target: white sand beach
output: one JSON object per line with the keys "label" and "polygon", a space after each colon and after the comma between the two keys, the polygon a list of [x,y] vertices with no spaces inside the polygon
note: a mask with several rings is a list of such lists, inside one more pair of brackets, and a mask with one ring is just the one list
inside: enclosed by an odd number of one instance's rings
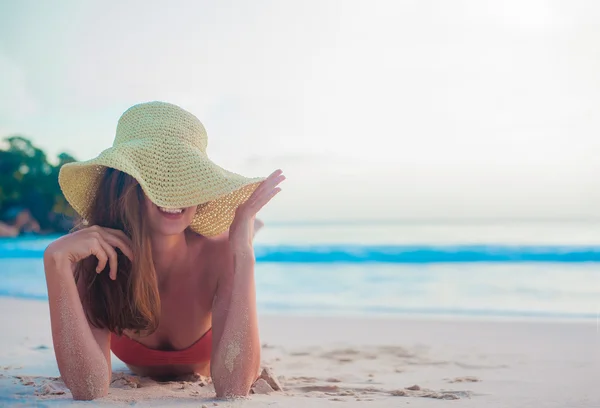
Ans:
{"label": "white sand beach", "polygon": [[[123,364],[114,358],[112,387],[108,396],[95,402],[94,406],[127,406],[133,404],[142,406],[221,407],[322,407],[330,406],[425,407],[600,407],[600,392],[596,379],[600,369],[600,333],[595,322],[563,322],[446,320],[402,318],[357,318],[261,316],[261,337],[263,344],[263,363],[279,380],[284,390],[233,401],[216,400],[209,380],[200,378],[160,384],[150,380],[131,376]],[[85,404],[73,400],[60,381],[53,353],[47,306],[46,302],[0,298],[0,328],[0,406],[63,406]]]}

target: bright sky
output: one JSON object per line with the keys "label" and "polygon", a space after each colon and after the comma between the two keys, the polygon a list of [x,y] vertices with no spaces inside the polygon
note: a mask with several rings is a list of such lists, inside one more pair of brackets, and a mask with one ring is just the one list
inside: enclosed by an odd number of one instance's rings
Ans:
{"label": "bright sky", "polygon": [[209,132],[209,155],[223,167],[253,176],[265,174],[281,166],[288,176],[284,192],[267,208],[266,218],[281,220],[310,219],[362,219],[600,217],[600,117],[596,112],[600,102],[600,4],[595,1],[488,0],[338,1],[134,1],[64,0],[56,3],[29,0],[0,3],[0,136],[22,133],[53,155],[65,150],[82,160],[91,158],[111,145],[120,113],[137,102],[163,100],[180,105],[198,116]]}

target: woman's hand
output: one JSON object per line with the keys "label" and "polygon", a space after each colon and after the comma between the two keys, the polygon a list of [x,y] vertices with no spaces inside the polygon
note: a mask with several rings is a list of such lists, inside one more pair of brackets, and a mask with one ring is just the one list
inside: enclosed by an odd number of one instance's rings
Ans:
{"label": "woman's hand", "polygon": [[99,273],[102,272],[108,263],[109,267],[109,275],[112,280],[116,280],[117,270],[117,253],[115,248],[119,248],[130,260],[133,260],[133,252],[131,248],[131,241],[123,231],[96,226],[92,226],[64,236],[50,244],[46,250],[44,256],[47,260],[51,260],[58,263],[69,262],[72,269],[77,262],[93,255],[98,259],[98,264],[95,272]]}
{"label": "woman's hand", "polygon": [[261,209],[282,189],[278,185],[286,179],[281,170],[275,170],[267,179],[263,181],[246,202],[245,202],[237,208],[234,220],[229,231],[229,239],[232,251],[246,251],[252,247],[252,240],[254,233],[255,218],[257,213]]}

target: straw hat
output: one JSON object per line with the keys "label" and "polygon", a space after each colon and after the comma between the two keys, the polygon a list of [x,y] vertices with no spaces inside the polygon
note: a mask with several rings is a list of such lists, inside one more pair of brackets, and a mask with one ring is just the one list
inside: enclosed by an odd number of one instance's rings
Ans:
{"label": "straw hat", "polygon": [[246,201],[264,178],[248,178],[228,171],[213,163],[206,154],[207,136],[204,126],[195,116],[177,106],[162,102],[150,102],[136,105],[125,111],[119,120],[113,145],[92,160],[66,164],[60,169],[59,184],[67,200],[79,215],[86,219],[104,171],[109,167],[125,172],[137,180],[148,198],[156,205],[167,208],[181,208],[199,205],[191,226],[192,230],[206,236],[214,236],[226,231],[232,223],[237,206]]}

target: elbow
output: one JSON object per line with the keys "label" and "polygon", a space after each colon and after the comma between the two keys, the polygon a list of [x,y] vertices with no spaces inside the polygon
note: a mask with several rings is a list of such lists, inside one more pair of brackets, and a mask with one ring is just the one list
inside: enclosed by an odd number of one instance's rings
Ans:
{"label": "elbow", "polygon": [[89,401],[104,397],[108,394],[108,392],[112,377],[109,364],[106,358],[100,353],[83,361],[80,359],[65,354],[63,347],[58,347],[58,354],[57,359],[59,371],[66,386],[70,391],[74,400],[78,400]]}
{"label": "elbow", "polygon": [[75,379],[75,381],[71,380],[67,385],[72,394],[74,400],[89,401],[104,397],[108,394],[110,380],[109,376],[89,375],[83,375]]}
{"label": "elbow", "polygon": [[224,399],[234,398],[247,397],[255,381],[259,378],[260,364],[258,361],[257,363],[252,365],[252,368],[248,370],[249,374],[233,371],[227,375],[222,370],[218,374],[213,372],[213,382],[217,398],[226,398]]}
{"label": "elbow", "polygon": [[236,373],[232,373],[233,375],[226,376],[222,375],[213,376],[213,383],[217,398],[224,399],[244,397],[248,396],[252,385],[255,379],[248,376],[236,375]]}
{"label": "elbow", "polygon": [[235,381],[231,381],[227,384],[222,384],[214,383],[216,393],[216,397],[220,399],[226,399],[246,397],[248,396],[251,388],[252,382]]}
{"label": "elbow", "polygon": [[73,387],[70,389],[74,400],[89,401],[104,397],[108,394],[108,385],[102,386],[87,386],[83,386]]}

